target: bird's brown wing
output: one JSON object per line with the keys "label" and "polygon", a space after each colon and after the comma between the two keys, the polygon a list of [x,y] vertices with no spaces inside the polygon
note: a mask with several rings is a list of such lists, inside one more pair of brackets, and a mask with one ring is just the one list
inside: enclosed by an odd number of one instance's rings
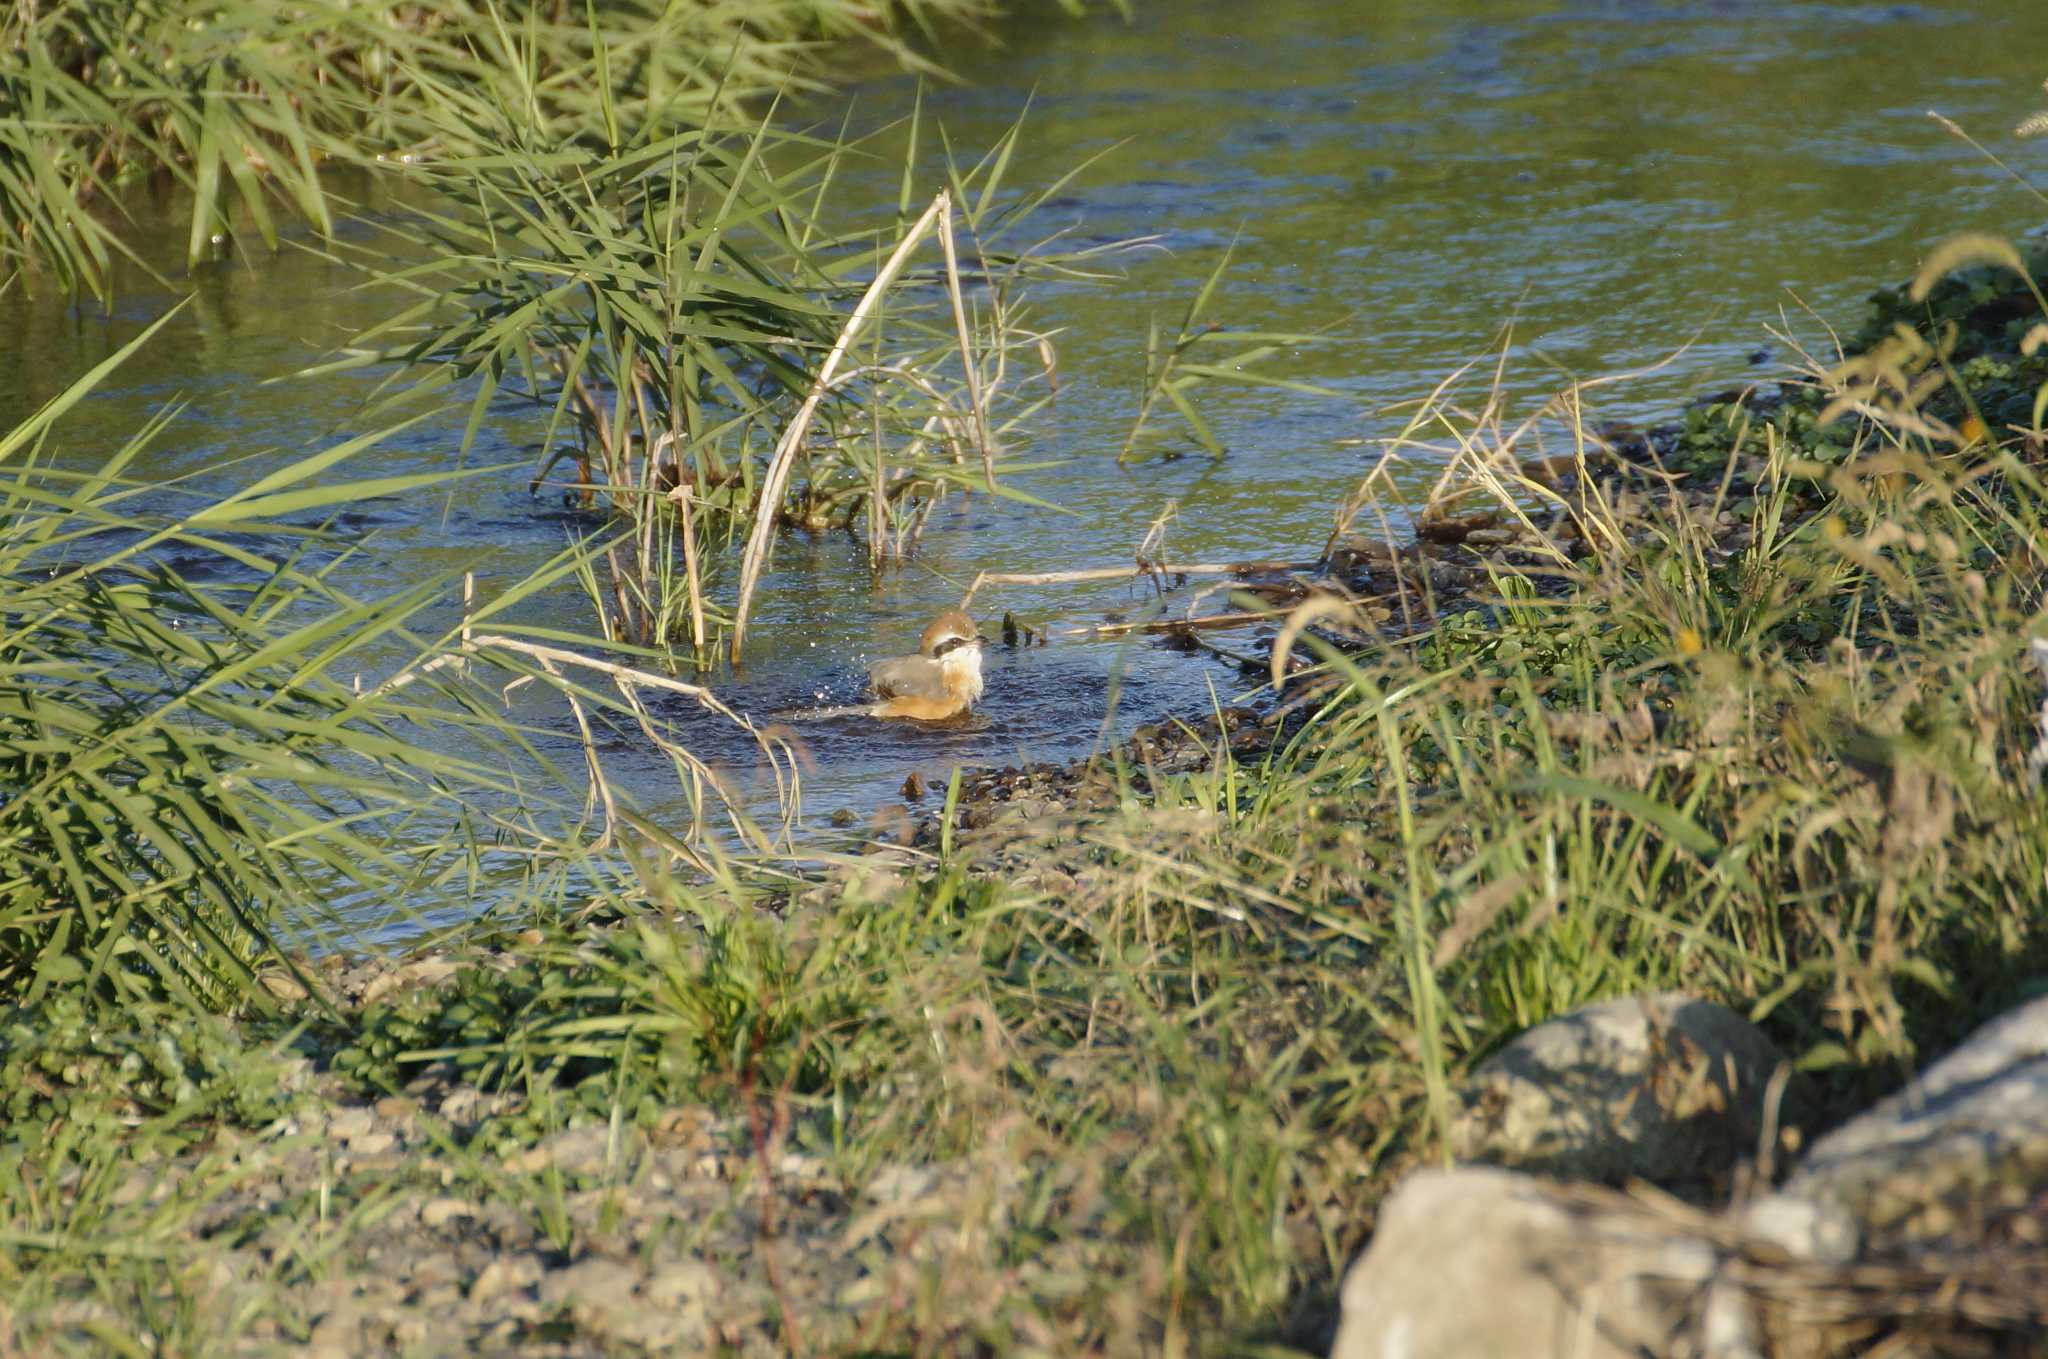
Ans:
{"label": "bird's brown wing", "polygon": [[940,663],[924,657],[903,657],[876,662],[869,670],[870,681],[878,696],[886,699],[900,697],[943,699],[949,697]]}

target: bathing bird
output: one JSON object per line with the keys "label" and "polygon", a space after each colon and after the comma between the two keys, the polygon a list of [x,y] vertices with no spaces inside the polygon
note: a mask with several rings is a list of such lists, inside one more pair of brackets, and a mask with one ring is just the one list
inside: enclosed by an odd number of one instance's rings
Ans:
{"label": "bathing bird", "polygon": [[919,655],[880,660],[869,667],[869,679],[878,701],[865,711],[876,718],[940,721],[966,714],[983,693],[981,637],[972,618],[962,610],[952,609],[939,615],[923,630]]}

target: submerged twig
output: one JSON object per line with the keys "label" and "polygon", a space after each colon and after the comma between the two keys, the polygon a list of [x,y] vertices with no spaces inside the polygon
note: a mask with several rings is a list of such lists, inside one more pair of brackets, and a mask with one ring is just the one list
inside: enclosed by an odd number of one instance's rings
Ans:
{"label": "submerged twig", "polygon": [[1290,610],[1283,608],[1271,610],[1254,610],[1179,618],[1163,618],[1133,622],[1119,622],[1090,625],[1076,625],[1056,631],[1050,635],[1065,637],[1097,636],[1106,637],[1138,633],[1171,635],[1195,630],[1235,628],[1286,617]]}
{"label": "submerged twig", "polygon": [[1133,579],[1145,576],[1246,576],[1317,570],[1322,563],[1273,560],[1251,560],[1231,563],[1159,563],[1140,561],[1130,566],[1087,568],[1065,571],[1014,573],[979,572],[958,606],[966,609],[983,585],[1003,584],[1022,585],[1068,584]]}

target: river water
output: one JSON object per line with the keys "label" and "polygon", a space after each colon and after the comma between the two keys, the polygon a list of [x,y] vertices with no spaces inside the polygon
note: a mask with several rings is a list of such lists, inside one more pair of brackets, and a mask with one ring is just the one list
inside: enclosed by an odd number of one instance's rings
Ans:
{"label": "river water", "polygon": [[[1156,236],[1157,247],[1122,258],[1116,283],[1044,292],[1037,315],[1058,328],[1062,388],[1030,451],[1063,464],[1020,480],[1067,515],[976,497],[939,514],[916,563],[871,582],[860,543],[837,534],[783,540],[764,583],[747,670],[711,681],[733,706],[759,715],[852,698],[866,658],[913,646],[920,623],[981,570],[1038,570],[1122,563],[1169,503],[1173,555],[1201,560],[1314,555],[1341,500],[1404,417],[1397,409],[1491,346],[1509,321],[1508,389],[1530,401],[1570,380],[1679,358],[1655,374],[1602,394],[1604,416],[1662,419],[1689,395],[1775,370],[1791,357],[1763,328],[1784,313],[1807,341],[1856,324],[1863,295],[1908,274],[1928,244],[1961,228],[2017,235],[2042,221],[2042,207],[1926,115],[1953,116],[2036,181],[2048,180],[2048,140],[2016,144],[2009,129],[2046,100],[2048,9],[2037,0],[1881,4],[1826,0],[1353,0],[1141,0],[1137,21],[1040,19],[1007,29],[997,50],[952,53],[963,84],[927,89],[924,102],[963,154],[978,155],[1030,104],[1009,182],[1025,192],[1100,154],[1039,219],[1074,242]],[[168,399],[189,404],[145,465],[166,479],[270,450],[309,450],[357,431],[370,377],[269,383],[316,361],[390,305],[319,253],[291,249],[208,268],[168,290],[131,274],[111,316],[13,292],[0,297],[0,419],[18,419],[191,290],[196,303],[64,426],[73,452],[117,445]],[[1016,653],[993,645],[983,719],[957,731],[808,723],[805,810],[813,823],[840,807],[868,816],[916,769],[941,788],[951,766],[1072,757],[1094,748],[1106,728],[1199,708],[1244,686],[1234,669],[1139,642],[1065,641]],[[1136,466],[1114,462],[1136,407],[1148,316],[1169,327],[1233,240],[1236,254],[1213,311],[1231,328],[1332,330],[1341,340],[1288,357],[1286,372],[1342,394],[1325,400],[1251,387],[1211,389],[1202,405],[1229,452],[1212,460],[1168,417]],[[372,545],[349,583],[369,593],[452,568],[475,571],[486,592],[556,552],[575,525],[513,475],[472,482],[434,502],[360,505],[344,523]],[[984,594],[976,611],[1068,626],[1144,605],[1143,591],[1009,588]],[[443,468],[467,414],[459,403],[367,456],[357,475]],[[658,813],[677,806],[668,767],[624,739],[612,745],[613,777]],[[855,129],[883,128],[909,112],[917,82],[892,76],[864,83],[855,101]],[[473,457],[531,465],[539,422],[508,414],[488,422]],[[182,217],[141,204],[141,252],[167,269],[182,249]],[[681,733],[759,792],[744,749],[712,723],[685,719]],[[544,606],[558,627],[589,630],[587,603],[572,589]],[[894,171],[852,190],[872,195],[876,222],[894,216]],[[533,712],[561,737],[554,753],[575,768],[568,714]],[[840,107],[801,112],[836,125]]]}

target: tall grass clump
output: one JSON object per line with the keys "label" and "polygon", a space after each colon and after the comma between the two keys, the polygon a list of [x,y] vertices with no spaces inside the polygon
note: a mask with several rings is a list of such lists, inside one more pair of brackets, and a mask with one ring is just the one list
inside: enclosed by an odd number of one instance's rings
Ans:
{"label": "tall grass clump", "polygon": [[[543,780],[523,786],[519,769],[550,774],[487,698],[434,661],[459,647],[460,635],[422,642],[411,631],[452,582],[433,577],[382,600],[355,600],[336,583],[350,552],[319,530],[317,517],[341,503],[446,484],[448,473],[333,481],[327,473],[375,441],[367,435],[286,464],[226,498],[207,499],[135,478],[137,463],[176,417],[172,410],[86,472],[58,454],[57,419],[171,318],[167,317],[0,440],[0,616],[6,619],[0,669],[0,1002],[37,1003],[58,994],[162,998],[198,1010],[258,999],[257,974],[289,972],[284,945],[346,942],[339,904],[392,924],[459,902],[500,904],[574,850],[574,809]],[[394,657],[419,657],[404,682],[374,683]]]}
{"label": "tall grass clump", "polygon": [[[784,527],[865,529],[873,565],[907,555],[940,499],[962,489],[1014,496],[1000,476],[1021,423],[1043,402],[1053,374],[1049,337],[1032,328],[1020,294],[1031,277],[1076,270],[1083,254],[1041,253],[1014,240],[1051,189],[1013,196],[1003,181],[1021,123],[973,166],[947,161],[942,189],[921,207],[907,160],[897,219],[880,227],[832,228],[831,187],[864,147],[783,128],[773,120],[695,125],[608,109],[603,137],[547,113],[540,90],[445,91],[447,115],[484,149],[411,167],[438,204],[398,227],[425,262],[367,261],[374,278],[417,295],[415,304],[356,338],[342,364],[394,363],[395,402],[432,399],[460,383],[471,413],[465,445],[495,402],[528,406],[545,450],[534,483],[591,511],[596,552],[587,585],[609,638],[665,655],[686,649],[701,663],[727,634],[737,655],[772,535]],[[745,541],[736,584],[722,589],[728,546]],[[623,58],[601,43],[592,58],[605,67]],[[907,156],[917,155],[922,119],[912,119]]]}
{"label": "tall grass clump", "polygon": [[[941,24],[983,18],[990,10],[981,0],[927,0],[878,6],[846,0],[720,0],[682,5],[635,0],[585,4],[439,0],[434,4],[316,0],[291,6],[207,0],[40,0],[8,7],[0,25],[0,269],[51,274],[60,288],[110,298],[112,260],[129,252],[120,224],[129,192],[142,183],[173,184],[189,198],[187,265],[197,264],[249,236],[275,249],[282,224],[293,217],[327,234],[337,209],[334,168],[382,170],[409,160],[477,149],[441,105],[450,90],[489,91],[514,71],[549,112],[595,135],[616,112],[649,109],[698,122],[790,85],[816,89],[828,69],[827,53],[851,44],[914,67],[928,66],[912,44]],[[602,42],[617,58],[602,71],[590,58]]]}

